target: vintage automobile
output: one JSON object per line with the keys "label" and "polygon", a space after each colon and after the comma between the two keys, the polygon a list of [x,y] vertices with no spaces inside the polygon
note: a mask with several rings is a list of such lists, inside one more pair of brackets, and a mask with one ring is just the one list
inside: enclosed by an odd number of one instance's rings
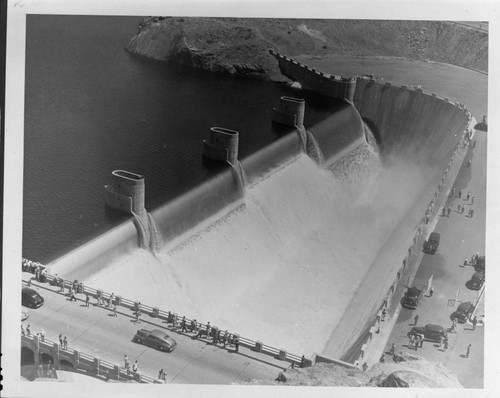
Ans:
{"label": "vintage automobile", "polygon": [[27,287],[22,288],[22,305],[25,306],[33,308],[37,308],[43,305],[44,301],[43,297],[35,290],[31,288]]}
{"label": "vintage automobile", "polygon": [[472,290],[480,290],[483,285],[485,281],[485,274],[480,272],[475,272],[472,276],[470,280],[465,283],[466,287]]}
{"label": "vintage automobile", "polygon": [[419,335],[423,336],[423,339],[438,342],[447,335],[446,330],[442,326],[433,324],[428,324],[422,327],[413,327],[408,333],[408,338],[412,335],[415,336]]}
{"label": "vintage automobile", "polygon": [[431,254],[435,254],[439,245],[440,241],[440,234],[436,232],[432,232],[429,236],[428,240],[424,241],[423,248],[424,253]]}
{"label": "vintage automobile", "polygon": [[475,265],[474,268],[476,272],[485,273],[485,256],[480,256],[477,260]]}
{"label": "vintage automobile", "polygon": [[133,339],[134,342],[146,345],[157,349],[161,351],[166,351],[171,352],[175,348],[177,344],[175,340],[162,330],[156,329],[151,330],[143,329],[139,329],[136,333]]}
{"label": "vintage automobile", "polygon": [[411,287],[406,291],[403,298],[402,299],[402,305],[407,308],[414,309],[416,309],[421,295],[421,290],[415,287]]}
{"label": "vintage automobile", "polygon": [[464,302],[458,306],[457,310],[453,313],[451,317],[452,319],[456,319],[459,323],[465,323],[470,317],[474,311],[475,307],[474,306],[471,302]]}

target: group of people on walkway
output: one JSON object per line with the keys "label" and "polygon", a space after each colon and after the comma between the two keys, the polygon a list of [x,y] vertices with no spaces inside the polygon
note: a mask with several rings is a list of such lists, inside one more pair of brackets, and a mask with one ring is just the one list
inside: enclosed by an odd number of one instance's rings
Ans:
{"label": "group of people on walkway", "polygon": [[125,354],[124,357],[124,368],[127,374],[128,375],[132,374],[136,374],[138,371],[138,360],[136,359],[134,363],[131,366],[129,358],[127,354]]}
{"label": "group of people on walkway", "polygon": [[[463,199],[466,203],[457,203],[457,213],[461,214],[465,213],[467,209],[467,216],[471,218],[474,216],[474,210],[473,206],[475,198],[469,190],[465,196],[462,189],[457,189],[453,187],[450,192],[450,197],[453,198]],[[443,206],[443,216],[449,217],[451,212],[451,207]],[[466,206],[470,206],[468,208]]]}

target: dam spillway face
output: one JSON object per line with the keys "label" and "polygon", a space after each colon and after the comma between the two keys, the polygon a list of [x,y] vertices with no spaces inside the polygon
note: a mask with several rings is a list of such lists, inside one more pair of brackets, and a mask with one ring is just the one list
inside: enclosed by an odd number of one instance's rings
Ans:
{"label": "dam spillway face", "polygon": [[210,130],[209,140],[203,140],[204,146],[203,156],[210,159],[227,163],[233,166],[235,166],[238,162],[239,133],[236,131],[220,127],[212,127]]}
{"label": "dam spillway face", "polygon": [[293,98],[293,97],[282,96],[280,99],[280,104],[279,108],[273,108],[273,114],[272,118],[273,122],[289,126],[303,127],[305,108],[305,103],[304,99]]}

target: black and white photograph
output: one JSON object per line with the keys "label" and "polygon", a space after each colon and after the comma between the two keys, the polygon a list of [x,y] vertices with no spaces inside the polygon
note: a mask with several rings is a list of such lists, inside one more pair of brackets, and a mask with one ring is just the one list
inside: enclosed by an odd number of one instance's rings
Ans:
{"label": "black and white photograph", "polygon": [[[493,1],[442,2],[283,1],[118,1],[8,0],[2,10],[5,30],[5,83],[2,122],[3,153],[2,324],[1,343],[4,397],[181,396],[381,396],[491,396],[498,387],[498,272],[496,268],[499,207],[496,194],[498,103],[498,8]],[[485,276],[486,254],[491,265],[487,284]]]}

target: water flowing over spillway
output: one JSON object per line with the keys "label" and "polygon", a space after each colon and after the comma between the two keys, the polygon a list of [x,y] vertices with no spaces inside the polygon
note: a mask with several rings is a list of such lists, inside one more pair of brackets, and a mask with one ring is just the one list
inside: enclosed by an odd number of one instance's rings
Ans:
{"label": "water flowing over spillway", "polygon": [[[358,147],[357,154],[338,163],[345,168],[350,180],[343,180],[330,171],[321,168],[304,153],[296,156],[247,189],[242,199],[166,245],[156,259],[146,251],[138,250],[88,278],[87,282],[155,306],[173,310],[256,339],[264,339],[267,344],[285,347],[293,352],[321,352],[339,319],[388,235],[411,204],[423,181],[418,170],[400,165],[395,169],[384,169],[367,143]],[[396,195],[390,188],[396,181],[402,189]]]}

